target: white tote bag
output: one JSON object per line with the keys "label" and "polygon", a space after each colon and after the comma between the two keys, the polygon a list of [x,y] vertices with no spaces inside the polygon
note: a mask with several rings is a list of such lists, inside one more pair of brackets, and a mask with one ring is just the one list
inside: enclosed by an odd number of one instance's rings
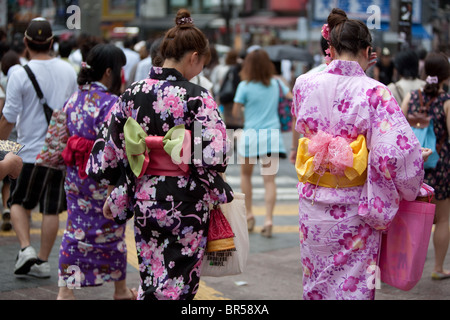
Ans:
{"label": "white tote bag", "polygon": [[234,241],[236,249],[214,252],[205,252],[202,262],[201,276],[207,276],[218,277],[242,274],[246,265],[249,251],[249,238],[248,234],[246,213],[245,206],[245,195],[241,193],[234,193],[234,200],[230,203],[220,205],[221,210],[228,221],[235,235]]}

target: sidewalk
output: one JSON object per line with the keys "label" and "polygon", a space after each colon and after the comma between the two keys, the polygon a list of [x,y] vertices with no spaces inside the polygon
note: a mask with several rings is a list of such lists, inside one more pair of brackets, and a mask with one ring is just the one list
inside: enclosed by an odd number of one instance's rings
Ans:
{"label": "sidewalk", "polygon": [[[250,234],[250,254],[248,259],[247,268],[243,274],[235,276],[217,278],[203,277],[196,300],[220,300],[243,301],[278,300],[302,300],[302,295],[300,255],[298,240],[298,230],[295,226],[298,221],[298,217],[292,213],[276,214],[273,238],[269,239],[261,237],[257,230]],[[30,277],[21,278],[14,276],[13,271],[15,260],[18,250],[18,244],[15,236],[0,234],[0,300],[55,300],[58,292],[57,278],[58,255],[61,232],[57,239],[50,258],[50,263],[52,267],[52,277],[48,279],[38,279]],[[450,279],[440,281],[432,280],[430,276],[435,256],[431,239],[422,280],[410,291],[406,292],[391,287],[385,284],[381,284],[381,289],[376,291],[376,300],[450,300]],[[112,300],[114,288],[112,282],[99,287],[83,288],[75,292],[77,299],[82,300]],[[129,259],[127,278],[129,287],[138,287],[139,277],[135,262]],[[33,231],[32,242],[35,249],[39,249],[39,235]],[[39,221],[33,220],[32,230],[36,230],[40,227]],[[257,226],[262,224],[263,216],[261,212],[257,217]],[[444,264],[450,268],[450,251]],[[286,212],[288,206],[279,208],[279,210]],[[133,252],[134,248],[128,247],[129,251]]]}

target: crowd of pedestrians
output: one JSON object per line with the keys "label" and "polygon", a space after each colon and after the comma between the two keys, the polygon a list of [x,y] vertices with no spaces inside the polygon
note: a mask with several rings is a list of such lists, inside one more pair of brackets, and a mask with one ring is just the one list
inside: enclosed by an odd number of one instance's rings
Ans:
{"label": "crowd of pedestrians", "polygon": [[[436,214],[433,241],[436,257],[432,279],[450,278],[450,272],[443,267],[449,244],[450,184],[449,132],[450,128],[449,57],[442,53],[429,53],[422,63],[414,50],[398,52],[394,57],[386,47],[374,53],[371,34],[363,22],[350,19],[341,9],[333,9],[322,32],[323,63],[291,82],[280,75],[264,48],[255,45],[240,51],[232,49],[220,60],[213,45],[195,24],[188,10],[181,9],[176,15],[173,27],[160,38],[135,44],[127,38],[123,48],[86,34],[56,44],[50,23],[42,18],[32,19],[21,42],[16,40],[10,50],[2,52],[0,98],[0,140],[15,140],[24,146],[19,155],[9,153],[0,163],[3,205],[2,230],[14,229],[20,246],[14,269],[14,274],[46,278],[57,274],[60,290],[57,299],[76,299],[68,283],[75,265],[81,273],[80,286],[95,286],[114,280],[114,299],[193,299],[198,289],[208,230],[210,206],[233,201],[233,191],[224,178],[231,149],[235,145],[241,169],[241,189],[245,196],[248,231],[253,232],[256,222],[252,209],[252,177],[255,164],[259,164],[264,183],[266,212],[261,236],[272,237],[273,213],[277,197],[275,180],[280,158],[288,158],[295,166],[299,182],[300,244],[304,299],[374,299],[374,290],[367,290],[367,267],[376,262],[381,232],[387,228],[395,216],[400,199],[415,200],[424,181],[435,189]],[[26,70],[25,63],[32,70],[48,105],[55,110],[62,109],[67,116],[68,142],[63,155],[67,170],[62,171],[35,165],[36,157],[43,147],[48,125],[42,103]],[[406,117],[420,108],[420,99],[429,103],[428,113],[435,123],[439,160],[435,168],[423,170],[431,151],[421,147]],[[141,280],[138,289],[129,289],[126,280],[126,247],[124,239],[126,221],[134,219],[134,230]],[[292,100],[292,149],[286,151],[278,115],[280,97]],[[52,270],[48,258],[56,240],[60,213],[68,213],[67,225],[60,244],[58,272]],[[30,237],[30,213],[38,206],[43,216],[39,252],[32,247]],[[234,136],[227,136],[226,129],[234,129]],[[329,153],[331,145],[338,151],[334,154]],[[200,155],[193,150],[200,146]]]}

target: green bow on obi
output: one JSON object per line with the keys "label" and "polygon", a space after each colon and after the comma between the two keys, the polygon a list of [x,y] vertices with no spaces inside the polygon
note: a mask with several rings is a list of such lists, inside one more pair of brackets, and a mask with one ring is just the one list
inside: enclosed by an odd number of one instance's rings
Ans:
{"label": "green bow on obi", "polygon": [[124,127],[125,146],[129,164],[136,177],[141,178],[144,174],[174,176],[189,174],[189,164],[191,153],[191,132],[185,129],[185,125],[179,125],[171,129],[164,137],[160,136],[148,136],[136,120],[129,117]]}

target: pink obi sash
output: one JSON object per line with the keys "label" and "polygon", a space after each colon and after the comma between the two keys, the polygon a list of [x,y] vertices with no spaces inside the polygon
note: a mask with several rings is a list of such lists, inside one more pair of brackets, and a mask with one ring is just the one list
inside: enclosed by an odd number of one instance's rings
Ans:
{"label": "pink obi sash", "polygon": [[[150,136],[145,139],[147,147],[150,149],[149,156],[146,156],[143,166],[143,171],[145,168],[145,174],[149,175],[168,176],[174,177],[179,176],[190,176],[190,169],[187,163],[181,162],[180,164],[176,164],[169,154],[164,150],[163,136]],[[184,141],[190,141],[189,138]],[[183,160],[183,153],[181,157]]]}
{"label": "pink obi sash", "polygon": [[127,121],[124,127],[125,148],[129,164],[131,169],[137,178],[142,178],[143,175],[174,176],[188,176],[190,173],[189,165],[191,156],[191,132],[185,129],[184,125],[180,125],[170,129],[165,136],[149,136],[142,128],[137,121],[130,117]]}

